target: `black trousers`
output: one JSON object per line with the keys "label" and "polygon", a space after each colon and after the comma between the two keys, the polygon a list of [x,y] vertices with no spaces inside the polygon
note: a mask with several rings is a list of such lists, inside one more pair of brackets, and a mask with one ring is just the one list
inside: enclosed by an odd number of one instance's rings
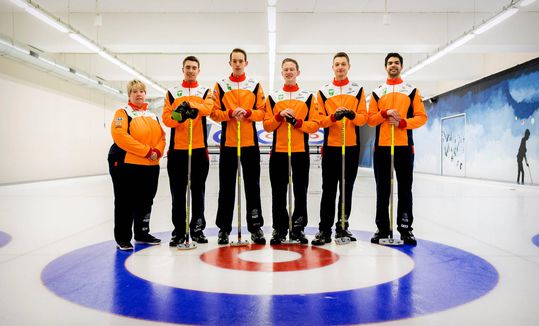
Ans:
{"label": "black trousers", "polygon": [[[342,185],[341,181],[342,177],[342,147],[324,146],[322,158],[322,195],[320,207],[320,217],[319,230],[330,233],[335,217],[335,201],[338,187],[339,191],[338,210],[338,216],[335,225],[337,231],[342,230],[341,216],[342,212]],[[348,220],[350,215],[352,204],[352,194],[358,168],[359,160],[359,146],[346,146],[345,162],[345,230],[349,225]]]}
{"label": "black trousers", "polygon": [[[288,175],[288,153],[272,152],[269,161],[269,172],[272,191],[273,230],[274,229],[282,233],[289,229],[289,220],[287,206],[287,197],[289,180]],[[294,199],[294,207],[292,215],[292,225],[293,231],[303,230],[307,224],[308,220],[307,209],[307,196],[309,177],[310,160],[309,153],[300,152],[291,154],[291,164],[292,180]]]}
{"label": "black trousers", "polygon": [[[396,146],[394,156],[394,165],[398,186],[397,223],[397,230],[400,232],[407,230],[412,230],[413,217],[412,210],[413,201],[412,194],[414,155],[413,147],[409,146]],[[390,147],[376,147],[374,153],[373,162],[376,185],[377,196],[376,207],[376,224],[380,233],[387,234],[389,231],[389,215],[390,185],[390,172],[391,162]]]}
{"label": "black trousers", "polygon": [[111,160],[109,160],[109,171],[112,178],[114,191],[114,235],[116,242],[129,242],[132,238],[132,227],[134,231],[135,238],[142,237],[150,232],[149,224],[153,200],[157,191],[160,165],[151,166],[147,166],[131,164],[126,164]]}
{"label": "black trousers", "polygon": [[[216,221],[216,225],[221,230],[230,233],[232,229],[233,211],[234,211],[236,190],[237,168],[238,160],[236,147],[228,147],[222,146],[220,151],[219,174],[219,186],[218,207]],[[251,233],[263,226],[264,222],[261,209],[260,188],[260,151],[256,145],[251,147],[243,147],[241,150],[241,164],[246,202],[246,217],[248,229]]]}
{"label": "black trousers", "polygon": [[[168,154],[168,158],[167,169],[169,177],[170,187],[172,198],[172,221],[174,228],[172,235],[175,236],[185,237],[186,229],[186,195],[188,179],[188,150],[171,150]],[[204,213],[205,209],[205,185],[208,174],[209,166],[209,160],[206,148],[192,149],[191,164],[191,200],[190,233],[198,233],[204,230],[206,226],[206,222]]]}

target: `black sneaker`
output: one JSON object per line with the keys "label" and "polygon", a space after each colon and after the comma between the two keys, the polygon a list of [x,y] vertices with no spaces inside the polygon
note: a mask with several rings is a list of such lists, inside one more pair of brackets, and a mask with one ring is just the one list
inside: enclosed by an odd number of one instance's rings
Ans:
{"label": "black sneaker", "polygon": [[277,230],[273,230],[272,237],[270,240],[270,245],[278,245],[283,243],[286,239],[286,234],[284,233],[278,232]]}
{"label": "black sneaker", "polygon": [[399,234],[401,234],[401,240],[405,243],[403,244],[413,245],[417,245],[417,241],[415,237],[412,232],[413,231],[403,231]]}
{"label": "black sneaker", "polygon": [[184,237],[176,236],[172,236],[171,241],[170,239],[169,246],[172,247],[176,247],[180,244],[184,243],[185,242],[185,238]]}
{"label": "black sneaker", "polygon": [[321,246],[327,243],[331,243],[331,232],[323,231],[319,231],[315,236],[315,237],[311,242],[311,244],[317,246]]}
{"label": "black sneaker", "polygon": [[218,244],[221,245],[225,245],[229,244],[229,234],[223,231],[219,231],[218,236]]}
{"label": "black sneaker", "polygon": [[381,239],[385,239],[389,237],[389,231],[388,233],[384,233],[379,231],[377,231],[373,236],[370,241],[371,241],[371,243],[379,244],[379,240]]}
{"label": "black sneaker", "polygon": [[143,243],[153,245],[157,245],[161,243],[161,240],[149,234],[145,234],[145,235],[138,237],[135,238],[135,241],[139,243]]}
{"label": "black sneaker", "polygon": [[303,230],[299,230],[297,231],[293,231],[291,234],[291,240],[300,242],[300,244],[308,244],[308,239],[307,239]]}
{"label": "black sneaker", "polygon": [[120,242],[118,243],[117,244],[117,248],[120,250],[125,251],[129,251],[134,249],[132,244],[129,242]]}
{"label": "black sneaker", "polygon": [[208,243],[208,239],[207,238],[201,230],[200,232],[192,233],[191,235],[191,239],[196,242],[199,243]]}
{"label": "black sneaker", "polygon": [[348,230],[337,230],[336,233],[335,238],[349,237],[350,241],[357,241],[356,237]]}
{"label": "black sneaker", "polygon": [[262,229],[259,228],[259,229],[252,233],[251,234],[251,240],[256,244],[264,245],[266,244],[266,240],[263,233]]}

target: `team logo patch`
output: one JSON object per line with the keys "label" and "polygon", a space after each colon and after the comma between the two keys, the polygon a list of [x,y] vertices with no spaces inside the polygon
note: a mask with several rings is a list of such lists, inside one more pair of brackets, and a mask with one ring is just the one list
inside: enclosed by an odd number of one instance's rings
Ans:
{"label": "team logo patch", "polygon": [[176,97],[181,97],[183,94],[183,90],[179,90],[176,95],[178,96]]}

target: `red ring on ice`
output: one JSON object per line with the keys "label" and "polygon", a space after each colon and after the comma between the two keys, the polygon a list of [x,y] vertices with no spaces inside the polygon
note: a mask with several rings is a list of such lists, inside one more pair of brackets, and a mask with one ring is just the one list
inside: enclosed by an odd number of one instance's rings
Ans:
{"label": "red ring on ice", "polygon": [[325,249],[310,246],[292,245],[280,245],[269,248],[277,250],[283,250],[295,252],[301,255],[301,258],[292,261],[268,263],[264,263],[242,260],[239,254],[246,251],[266,249],[264,245],[254,245],[233,247],[233,246],[220,247],[203,253],[199,258],[204,262],[219,267],[227,269],[262,272],[273,272],[300,271],[323,267],[334,263],[339,260],[339,256],[333,252]]}

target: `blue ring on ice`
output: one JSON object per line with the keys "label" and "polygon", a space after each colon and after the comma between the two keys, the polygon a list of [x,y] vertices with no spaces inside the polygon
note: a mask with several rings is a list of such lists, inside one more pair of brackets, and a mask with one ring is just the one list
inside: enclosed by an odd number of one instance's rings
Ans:
{"label": "blue ring on ice", "polygon": [[[311,294],[285,295],[252,295],[206,292],[172,287],[155,283],[135,276],[126,269],[125,262],[133,253],[116,250],[112,241],[103,242],[76,250],[55,259],[44,268],[41,277],[44,285],[60,297],[81,305],[106,312],[139,319],[163,322],[187,324],[240,324],[244,325],[355,324],[382,322],[416,317],[449,309],[477,299],[491,291],[497,284],[499,276],[495,268],[482,258],[451,246],[419,239],[417,246],[390,247],[407,255],[414,260],[415,266],[409,273],[395,280],[362,288]],[[360,241],[369,241],[370,233],[354,231]],[[135,252],[146,249],[149,245],[135,245]],[[207,235],[216,235],[217,228],[205,230]],[[362,271],[345,271],[349,278]],[[306,233],[313,235],[318,230],[308,227]]]}
{"label": "blue ring on ice", "polygon": [[539,234],[535,235],[532,239],[532,243],[534,243],[538,248],[539,246]]}
{"label": "blue ring on ice", "polygon": [[0,247],[2,247],[8,244],[11,240],[12,239],[10,235],[4,232],[0,231]]}

